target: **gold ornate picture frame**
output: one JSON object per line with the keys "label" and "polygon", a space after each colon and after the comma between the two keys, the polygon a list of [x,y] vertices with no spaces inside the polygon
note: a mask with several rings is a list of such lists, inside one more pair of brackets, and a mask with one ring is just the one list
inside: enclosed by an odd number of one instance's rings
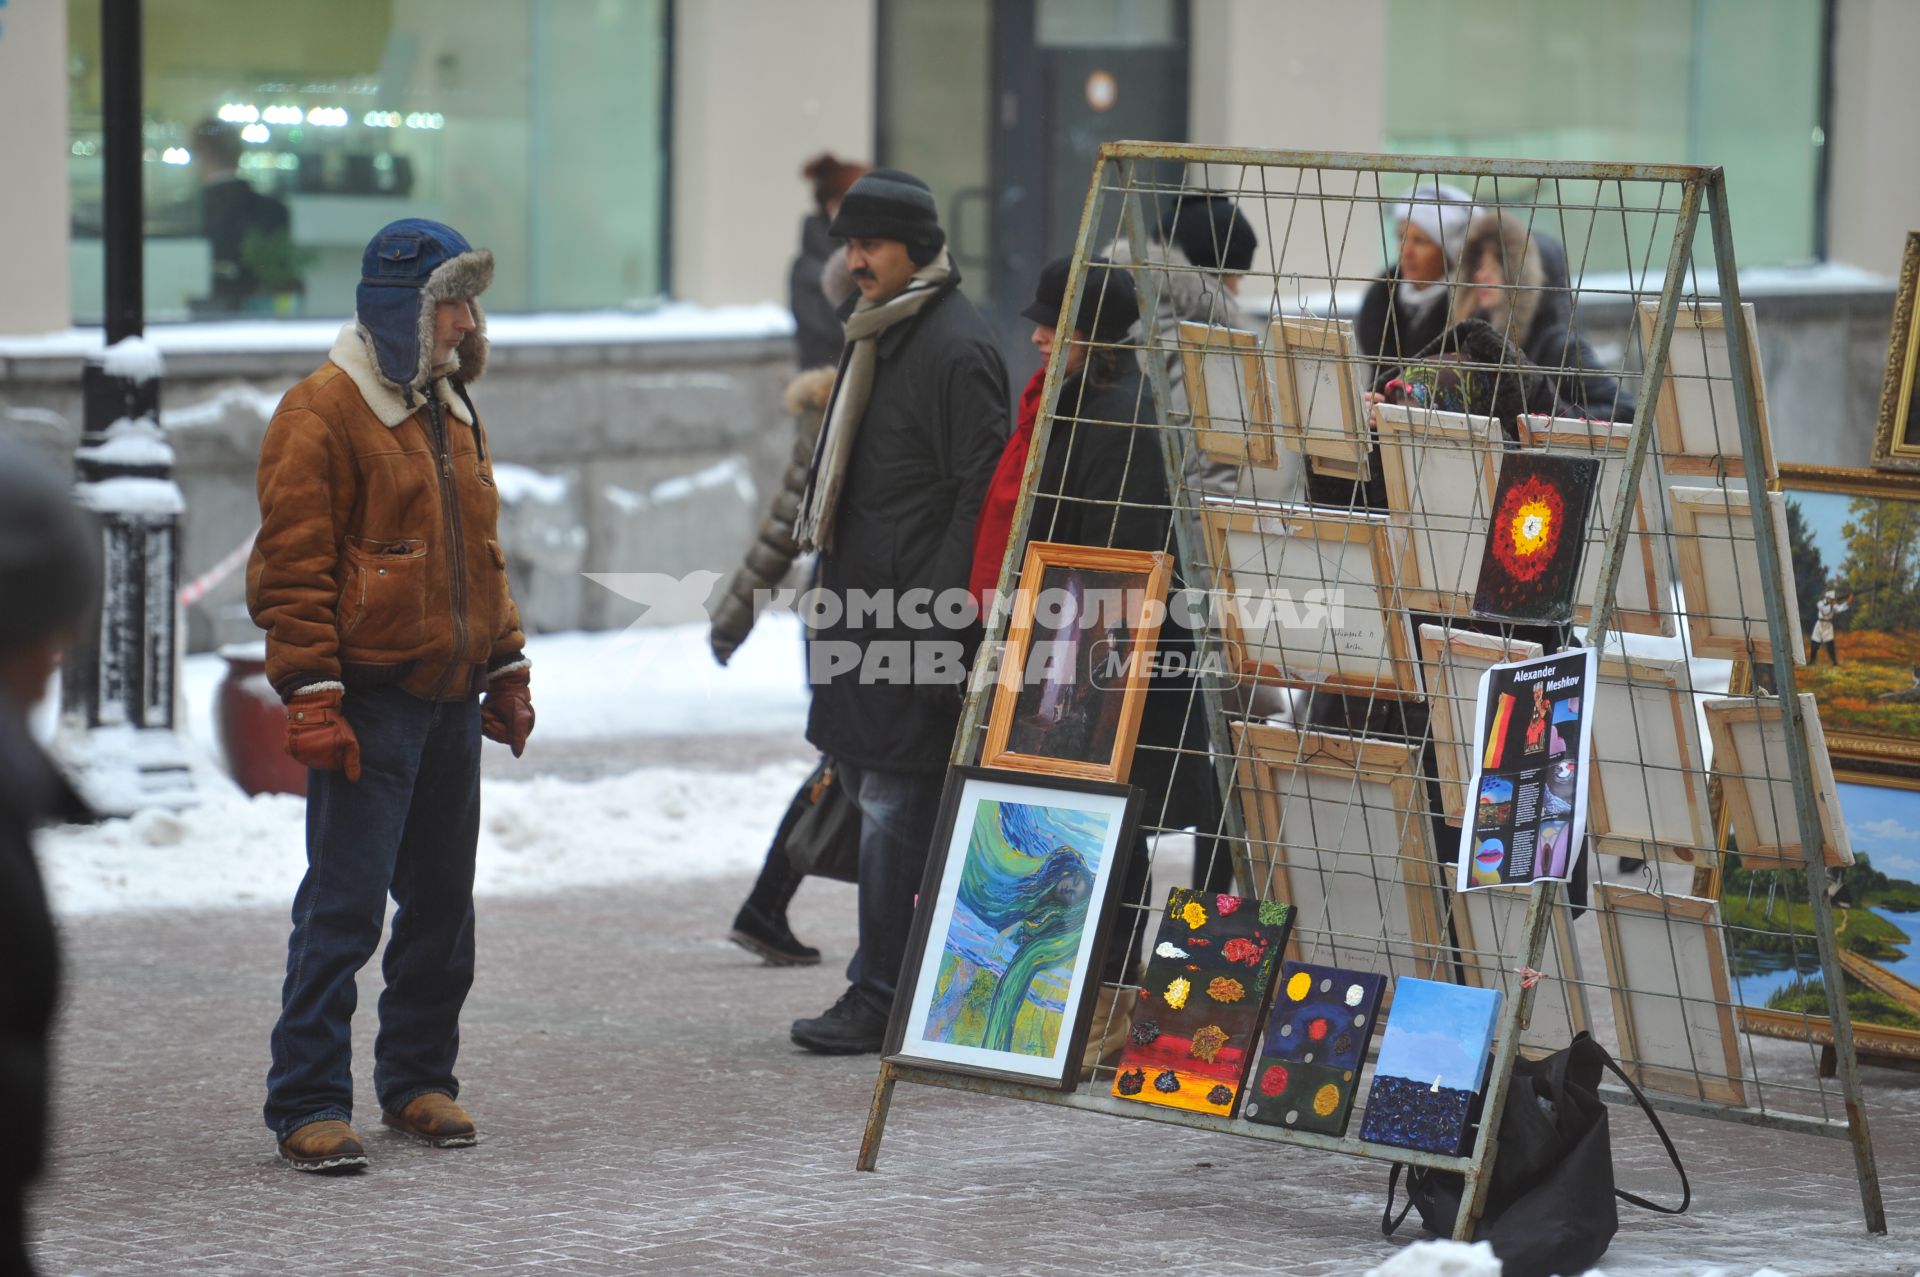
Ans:
{"label": "gold ornate picture frame", "polygon": [[1872,461],[1875,467],[1920,472],[1920,323],[1915,323],[1920,304],[1920,230],[1908,230],[1895,300]]}

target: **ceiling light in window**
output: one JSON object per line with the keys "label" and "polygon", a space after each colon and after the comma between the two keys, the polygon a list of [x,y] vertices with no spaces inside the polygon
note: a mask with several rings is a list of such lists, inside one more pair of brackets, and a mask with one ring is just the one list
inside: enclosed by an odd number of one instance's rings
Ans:
{"label": "ceiling light in window", "polygon": [[241,136],[244,141],[249,143],[260,144],[268,142],[271,136],[265,124],[253,123],[242,129]]}
{"label": "ceiling light in window", "polygon": [[305,114],[306,123],[319,127],[337,128],[346,126],[349,118],[346,109],[341,107],[315,107],[307,110]]}
{"label": "ceiling light in window", "polygon": [[187,165],[191,160],[191,154],[187,149],[179,147],[169,147],[163,152],[162,157],[163,162],[170,165],[181,166]]}
{"label": "ceiling light in window", "polygon": [[224,122],[246,124],[260,120],[260,111],[254,105],[239,103],[227,103],[218,108],[217,117]]}
{"label": "ceiling light in window", "polygon": [[265,108],[260,114],[260,119],[268,124],[281,125],[299,124],[305,115],[299,107],[288,105],[276,105]]}

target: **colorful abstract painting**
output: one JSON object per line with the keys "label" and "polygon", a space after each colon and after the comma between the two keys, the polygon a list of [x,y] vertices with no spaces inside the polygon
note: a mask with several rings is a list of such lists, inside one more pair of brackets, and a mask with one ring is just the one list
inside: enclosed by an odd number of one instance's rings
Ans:
{"label": "colorful abstract painting", "polygon": [[1387,1022],[1360,1132],[1362,1140],[1445,1155],[1464,1154],[1475,1105],[1483,1086],[1502,999],[1502,991],[1449,984],[1406,977],[1395,982],[1393,1007]]}
{"label": "colorful abstract painting", "polygon": [[1252,1121],[1339,1137],[1346,1132],[1368,1043],[1373,1035],[1386,982],[1381,975],[1289,961],[1285,963],[1243,1116]]}
{"label": "colorful abstract painting", "polygon": [[923,1035],[932,1041],[1038,1057],[1051,1057],[1058,1043],[1108,819],[1090,812],[1016,802],[982,801],[976,806],[956,903],[944,941]]}
{"label": "colorful abstract painting", "polygon": [[1113,1094],[1132,1100],[1224,1116],[1232,1112],[1245,1080],[1270,988],[1295,915],[1293,905],[1176,888],[1171,892],[1134,1010],[1128,1043],[1115,1075]]}
{"label": "colorful abstract painting", "polygon": [[1590,512],[1601,463],[1597,458],[1543,453],[1507,453],[1503,458],[1473,604],[1475,614],[1498,619],[1545,623],[1571,622]]}

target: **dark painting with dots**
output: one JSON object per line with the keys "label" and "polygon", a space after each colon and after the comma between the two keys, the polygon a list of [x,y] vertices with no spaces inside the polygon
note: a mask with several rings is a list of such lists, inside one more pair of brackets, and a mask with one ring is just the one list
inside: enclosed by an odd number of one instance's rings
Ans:
{"label": "dark painting with dots", "polygon": [[1253,1054],[1272,982],[1292,924],[1295,909],[1287,903],[1173,888],[1141,988],[1136,995],[1129,1038],[1114,1081],[1113,1093],[1123,1098],[1224,1117],[1233,1113]]}
{"label": "dark painting with dots", "polygon": [[1364,1056],[1376,1024],[1387,981],[1381,975],[1290,961],[1285,964],[1242,1116],[1254,1122],[1340,1137],[1347,1131]]}
{"label": "dark painting with dots", "polygon": [[1444,1155],[1459,1155],[1466,1152],[1474,1104],[1482,1088],[1502,1000],[1502,991],[1448,984],[1407,977],[1395,983],[1394,1005],[1385,1029],[1359,1135],[1363,1140]]}

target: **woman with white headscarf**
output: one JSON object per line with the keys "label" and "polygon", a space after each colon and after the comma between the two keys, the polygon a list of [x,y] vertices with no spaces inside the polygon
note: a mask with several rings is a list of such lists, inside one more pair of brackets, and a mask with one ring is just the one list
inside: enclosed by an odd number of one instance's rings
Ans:
{"label": "woman with white headscarf", "polygon": [[1472,196],[1449,184],[1430,180],[1419,183],[1393,210],[1399,236],[1398,259],[1367,289],[1353,335],[1359,348],[1373,363],[1375,390],[1410,357],[1422,351],[1445,331],[1449,324],[1448,283],[1455,270],[1474,210]]}

